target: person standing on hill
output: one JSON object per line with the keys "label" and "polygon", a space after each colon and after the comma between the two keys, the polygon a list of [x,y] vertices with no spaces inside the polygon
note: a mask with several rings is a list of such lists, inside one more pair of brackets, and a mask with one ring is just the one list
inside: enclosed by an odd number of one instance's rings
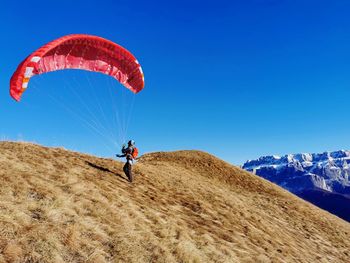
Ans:
{"label": "person standing on hill", "polygon": [[120,158],[126,157],[126,162],[123,168],[123,170],[125,174],[128,178],[131,183],[133,181],[132,166],[133,162],[136,158],[138,154],[138,150],[135,145],[135,141],[131,140],[129,140],[127,147],[124,144],[121,150],[122,154],[117,154],[116,156]]}

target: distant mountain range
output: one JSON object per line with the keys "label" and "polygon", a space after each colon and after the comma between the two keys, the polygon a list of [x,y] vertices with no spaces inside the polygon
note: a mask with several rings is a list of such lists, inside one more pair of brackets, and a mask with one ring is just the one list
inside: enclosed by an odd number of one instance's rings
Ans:
{"label": "distant mountain range", "polygon": [[270,156],[263,156],[256,160],[249,160],[243,165],[243,169],[254,173],[270,181],[275,183],[306,200],[350,222],[350,151],[340,150],[341,151],[327,152],[316,154],[303,153],[301,154],[289,154],[281,157],[276,155]]}

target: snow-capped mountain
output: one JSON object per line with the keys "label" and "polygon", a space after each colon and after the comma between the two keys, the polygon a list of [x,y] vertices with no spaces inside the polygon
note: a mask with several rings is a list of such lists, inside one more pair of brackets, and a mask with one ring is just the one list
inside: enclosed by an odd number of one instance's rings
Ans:
{"label": "snow-capped mountain", "polygon": [[281,157],[277,156],[265,156],[255,160],[248,160],[243,166],[243,168],[280,185],[292,192],[297,192],[309,189],[317,188],[332,192],[344,194],[350,194],[350,151],[340,150],[342,151],[326,152],[319,154],[310,154],[306,153],[298,154],[289,154]]}
{"label": "snow-capped mountain", "polygon": [[[263,156],[256,160],[249,160],[243,165],[243,169],[254,173],[270,181],[275,183],[309,201],[349,221],[350,217],[350,151],[342,150],[338,151],[315,154],[304,153],[300,154],[289,154],[281,157],[276,155],[270,156]],[[341,214],[336,212],[341,210]],[[342,207],[339,206],[341,202]],[[343,215],[345,211],[345,218]],[[342,199],[338,196],[341,195]]]}

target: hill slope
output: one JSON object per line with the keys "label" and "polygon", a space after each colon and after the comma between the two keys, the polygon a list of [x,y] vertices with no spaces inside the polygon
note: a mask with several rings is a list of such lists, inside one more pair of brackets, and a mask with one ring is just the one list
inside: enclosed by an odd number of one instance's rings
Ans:
{"label": "hill slope", "polygon": [[135,183],[129,184],[122,173],[122,163],[73,152],[58,148],[49,148],[26,143],[1,142],[0,147],[0,262],[350,262],[350,224],[300,199],[271,183],[222,161],[206,153],[194,151],[185,151],[166,153],[155,153],[144,155],[134,167],[137,176]]}

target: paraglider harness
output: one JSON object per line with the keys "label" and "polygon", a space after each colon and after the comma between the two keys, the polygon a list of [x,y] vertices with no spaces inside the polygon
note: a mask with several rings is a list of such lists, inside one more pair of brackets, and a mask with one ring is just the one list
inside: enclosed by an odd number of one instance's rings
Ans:
{"label": "paraglider harness", "polygon": [[122,150],[121,150],[123,154],[124,155],[120,155],[117,157],[126,157],[127,160],[129,161],[129,160],[133,162],[137,157],[138,155],[138,151],[137,147],[133,146],[129,146],[127,147],[123,146]]}
{"label": "paraglider harness", "polygon": [[131,155],[134,161],[136,159],[138,155],[138,151],[137,147],[133,146],[133,149]]}

